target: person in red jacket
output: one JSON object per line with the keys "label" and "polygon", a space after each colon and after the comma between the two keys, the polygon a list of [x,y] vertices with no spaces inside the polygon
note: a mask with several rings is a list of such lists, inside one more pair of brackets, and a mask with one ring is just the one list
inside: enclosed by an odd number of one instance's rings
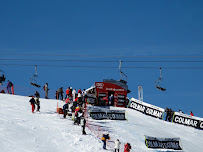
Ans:
{"label": "person in red jacket", "polygon": [[131,147],[130,143],[126,143],[124,148],[124,152],[130,152]]}
{"label": "person in red jacket", "polygon": [[35,107],[35,100],[33,96],[32,97],[29,102],[30,102],[30,103],[32,107],[32,113],[34,113]]}
{"label": "person in red jacket", "polygon": [[190,115],[193,116],[195,115],[193,114],[191,110]]}
{"label": "person in red jacket", "polygon": [[81,88],[80,90],[79,88],[78,93],[82,94]]}

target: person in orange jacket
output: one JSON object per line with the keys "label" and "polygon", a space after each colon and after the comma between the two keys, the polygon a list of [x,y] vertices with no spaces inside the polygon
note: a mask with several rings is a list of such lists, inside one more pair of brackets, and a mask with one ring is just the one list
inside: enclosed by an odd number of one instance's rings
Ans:
{"label": "person in orange jacket", "polygon": [[124,148],[124,152],[130,152],[131,147],[130,143],[126,143]]}
{"label": "person in orange jacket", "polygon": [[108,133],[104,133],[102,136],[103,148],[104,149],[106,149],[106,140],[110,140],[110,137]]}

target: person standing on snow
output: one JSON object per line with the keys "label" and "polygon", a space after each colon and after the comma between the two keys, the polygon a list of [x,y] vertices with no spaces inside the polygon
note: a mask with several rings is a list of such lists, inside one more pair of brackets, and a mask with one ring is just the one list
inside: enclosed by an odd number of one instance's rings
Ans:
{"label": "person standing on snow", "polygon": [[106,140],[110,140],[110,137],[108,133],[104,133],[102,136],[103,148],[104,149],[106,149]]}
{"label": "person standing on snow", "polygon": [[64,103],[63,110],[64,114],[64,118],[66,118],[69,108],[69,104],[67,102],[65,105]]}
{"label": "person standing on snow", "polygon": [[40,104],[39,97],[40,99],[40,95],[36,90],[35,97],[36,97],[35,102],[37,106],[37,112],[40,112]]}
{"label": "person standing on snow", "polygon": [[45,94],[45,98],[48,99],[48,93],[49,87],[48,89],[48,84],[47,82],[44,86]]}
{"label": "person standing on snow", "polygon": [[32,107],[32,113],[34,113],[35,107],[35,100],[33,96],[32,97],[29,102],[30,102],[30,103]]}
{"label": "person standing on snow", "polygon": [[115,139],[115,147],[114,145],[115,152],[119,152],[121,143],[118,138],[116,141]]}
{"label": "person standing on snow", "polygon": [[82,134],[85,135],[86,135],[85,127],[86,123],[86,118],[85,120],[84,116],[85,115],[81,116],[80,121],[80,123],[82,127]]}
{"label": "person standing on snow", "polygon": [[124,148],[124,152],[130,152],[131,147],[130,143],[126,143]]}
{"label": "person standing on snow", "polygon": [[11,83],[8,79],[7,90],[7,92],[10,94],[12,94],[11,87],[13,86],[12,81]]}
{"label": "person standing on snow", "polygon": [[193,112],[191,110],[190,115],[193,116],[194,116]]}
{"label": "person standing on snow", "polygon": [[58,99],[61,100],[59,99],[63,100],[63,95],[64,91],[63,93],[63,87],[62,87],[58,89]]}
{"label": "person standing on snow", "polygon": [[76,93],[76,89],[73,89],[72,93],[73,99],[73,103],[75,101]]}

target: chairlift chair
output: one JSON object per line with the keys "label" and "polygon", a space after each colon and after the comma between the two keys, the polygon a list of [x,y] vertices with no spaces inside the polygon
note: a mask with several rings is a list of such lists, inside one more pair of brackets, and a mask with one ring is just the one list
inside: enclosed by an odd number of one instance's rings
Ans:
{"label": "chairlift chair", "polygon": [[37,66],[35,64],[35,68],[36,74],[33,74],[31,78],[30,79],[30,84],[35,87],[40,88],[41,86],[36,83],[36,79],[38,78],[37,71]]}
{"label": "chairlift chair", "polygon": [[155,86],[158,90],[165,91],[166,91],[166,89],[160,86],[160,85],[162,81],[162,72],[160,67],[160,76],[156,82],[155,80]]}

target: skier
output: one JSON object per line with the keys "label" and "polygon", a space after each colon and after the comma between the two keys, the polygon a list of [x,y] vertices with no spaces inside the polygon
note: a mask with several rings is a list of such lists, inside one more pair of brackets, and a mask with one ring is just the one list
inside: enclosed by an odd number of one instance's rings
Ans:
{"label": "skier", "polygon": [[55,99],[59,100],[58,99],[58,91],[56,91],[55,95]]}
{"label": "skier", "polygon": [[64,115],[64,117],[65,119],[68,112],[69,108],[69,104],[67,102],[66,104],[64,104],[63,109]]}
{"label": "skier", "polygon": [[80,88],[78,91],[78,95],[80,93],[81,95],[82,92]]}
{"label": "skier", "polygon": [[12,81],[11,83],[8,79],[7,90],[9,94],[12,94],[11,87],[13,86]]}
{"label": "skier", "polygon": [[117,152],[119,152],[121,143],[118,138],[116,141],[115,139],[115,147],[114,145],[115,152],[119,151]]}
{"label": "skier", "polygon": [[194,116],[193,112],[191,110],[190,115],[193,116]]}
{"label": "skier", "polygon": [[86,121],[84,117],[84,116],[85,115],[81,116],[80,121],[81,127],[82,125],[82,134],[85,135],[86,135],[85,129]]}
{"label": "skier", "polygon": [[76,118],[74,122],[74,126],[75,124],[79,125],[80,123],[80,119],[83,114],[82,108],[80,107],[78,108],[76,108],[75,113],[75,118]]}
{"label": "skier", "polygon": [[32,113],[34,113],[35,107],[35,101],[33,95],[32,97],[29,102],[30,102],[30,103],[32,107]]}
{"label": "skier", "polygon": [[58,89],[58,99],[64,100],[63,99],[63,95],[64,91],[63,93],[63,87],[62,87]]}
{"label": "skier", "polygon": [[48,87],[48,83],[46,83],[43,88],[44,88],[45,92],[45,98],[48,99],[48,92],[49,88]]}
{"label": "skier", "polygon": [[108,133],[104,133],[102,136],[103,148],[104,149],[106,149],[106,140],[110,140],[110,137]]}
{"label": "skier", "polygon": [[40,95],[36,90],[35,94],[35,98],[36,96],[35,102],[37,106],[37,112],[40,112],[40,104],[39,97],[40,99]]}
{"label": "skier", "polygon": [[130,152],[131,147],[130,143],[126,143],[124,148],[124,152]]}
{"label": "skier", "polygon": [[71,105],[72,118],[73,122],[75,119],[75,108],[77,108],[73,105],[72,107]]}
{"label": "skier", "polygon": [[73,89],[72,93],[73,99],[73,101],[75,101],[76,93],[76,89]]}

